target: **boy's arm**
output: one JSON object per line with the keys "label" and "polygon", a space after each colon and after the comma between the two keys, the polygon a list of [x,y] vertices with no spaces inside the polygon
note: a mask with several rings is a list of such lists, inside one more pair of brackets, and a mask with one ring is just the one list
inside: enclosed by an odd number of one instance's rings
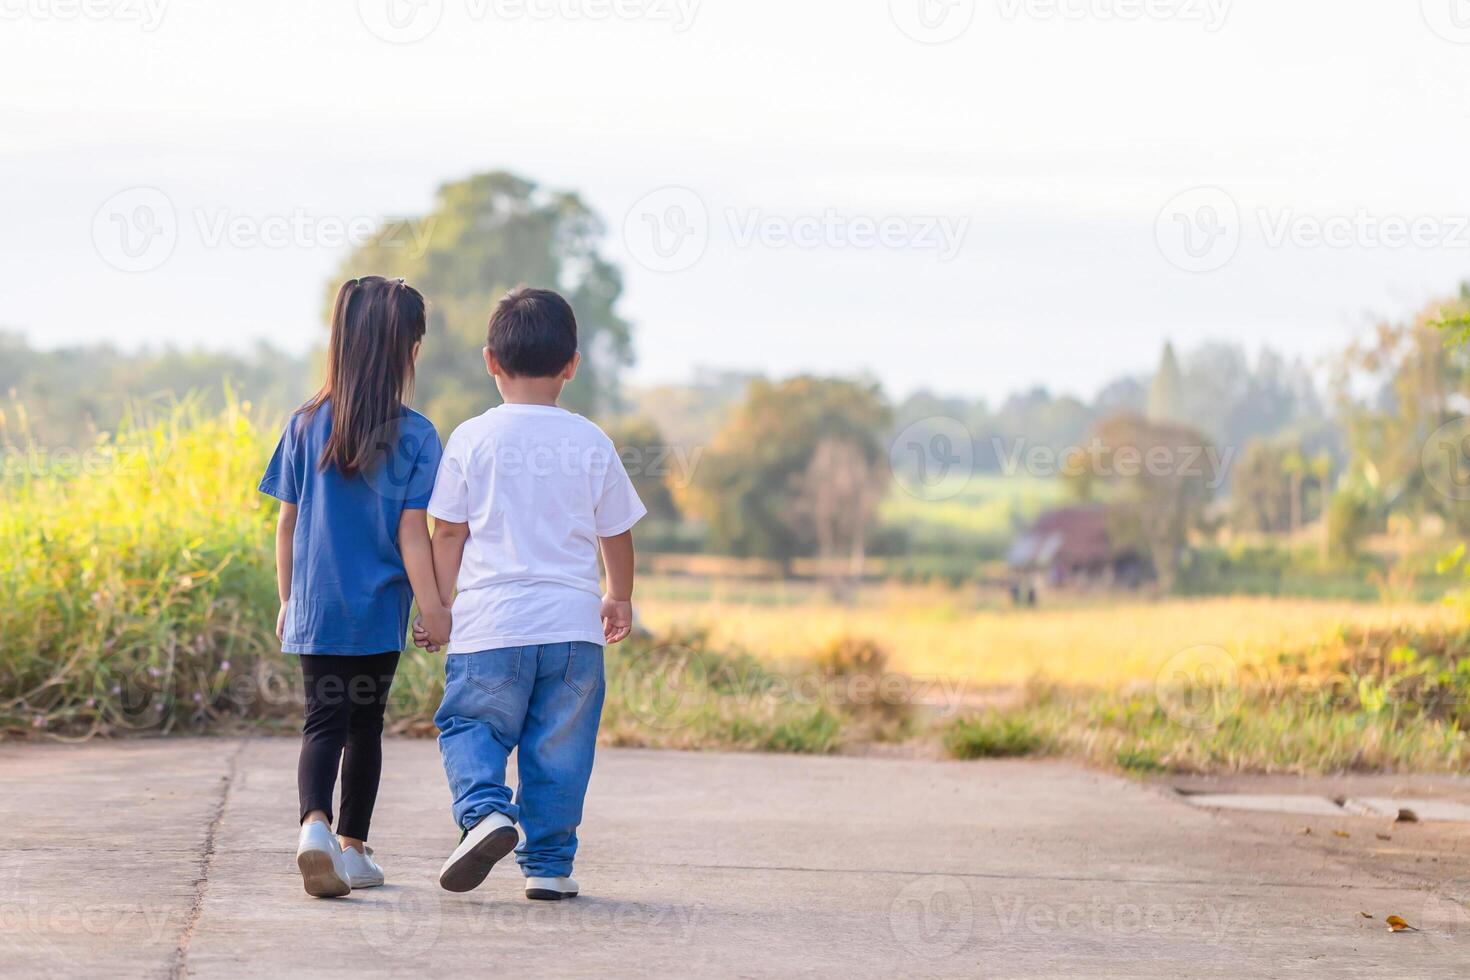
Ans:
{"label": "boy's arm", "polygon": [[442,602],[447,606],[451,605],[462,560],[464,547],[469,535],[469,524],[449,522],[436,519],[432,542],[434,572],[438,582]]}
{"label": "boy's arm", "polygon": [[280,603],[276,628],[277,639],[284,641],[284,626],[291,589],[294,553],[294,535],[297,522],[298,509],[296,505],[283,502],[280,507],[276,532],[275,555],[278,584],[278,596]]}
{"label": "boy's arm", "polygon": [[405,509],[402,513],[399,526],[399,543],[405,567],[420,613],[425,638],[430,645],[441,646],[448,642],[451,628],[451,613],[441,596],[442,590],[436,581],[435,566],[427,524],[426,511],[422,509]]}
{"label": "boy's arm", "polygon": [[634,581],[634,561],[635,555],[632,534],[631,529],[615,536],[599,538],[607,580],[607,590],[602,600],[601,613],[604,629],[605,643],[610,644],[618,643],[630,634],[632,626],[632,597]]}

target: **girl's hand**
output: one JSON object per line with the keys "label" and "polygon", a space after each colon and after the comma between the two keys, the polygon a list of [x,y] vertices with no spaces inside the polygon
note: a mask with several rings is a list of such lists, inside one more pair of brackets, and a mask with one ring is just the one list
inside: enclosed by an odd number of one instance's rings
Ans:
{"label": "girl's hand", "polygon": [[279,641],[284,642],[284,629],[288,606],[287,601],[280,604],[276,625],[276,634]]}
{"label": "girl's hand", "polygon": [[422,614],[414,618],[412,625],[412,637],[415,645],[432,653],[437,653],[441,649],[440,645],[435,644],[430,641],[428,631],[424,625]]}
{"label": "girl's hand", "polygon": [[430,646],[434,647],[442,647],[448,644],[452,627],[452,617],[449,608],[441,606],[435,609],[421,610],[420,615],[423,631]]}
{"label": "girl's hand", "polygon": [[609,594],[604,594],[601,606],[601,616],[604,629],[605,642],[610,645],[622,641],[631,633],[633,619],[632,604],[630,600],[617,600]]}

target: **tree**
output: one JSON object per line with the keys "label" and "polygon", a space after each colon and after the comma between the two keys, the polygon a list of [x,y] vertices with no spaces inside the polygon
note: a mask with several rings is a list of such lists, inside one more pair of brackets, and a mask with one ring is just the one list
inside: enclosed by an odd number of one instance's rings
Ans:
{"label": "tree", "polygon": [[1352,346],[1340,366],[1337,386],[1351,454],[1348,477],[1364,485],[1391,510],[1418,518],[1430,513],[1441,516],[1463,533],[1470,532],[1470,502],[1438,490],[1464,460],[1425,451],[1435,445],[1434,432],[1463,414],[1464,392],[1470,385],[1470,349],[1449,342],[1454,335],[1441,328],[1470,309],[1470,299],[1457,304],[1433,306],[1407,324],[1381,324],[1371,342]]}
{"label": "tree", "polygon": [[1171,343],[1166,342],[1159,367],[1153,378],[1149,388],[1147,406],[1147,419],[1152,422],[1165,423],[1181,422],[1184,418],[1183,382],[1177,359]]}
{"label": "tree", "polygon": [[1131,528],[1151,558],[1162,590],[1171,591],[1188,545],[1190,534],[1200,525],[1210,498],[1208,454],[1212,447],[1202,433],[1187,427],[1123,415],[1100,422],[1092,432],[1097,445],[1096,468],[1101,478],[1119,487],[1119,495],[1114,505],[1117,528]]}
{"label": "tree", "polygon": [[329,285],[329,303],[342,279],[371,274],[405,278],[424,293],[430,308],[429,333],[420,359],[420,402],[439,427],[449,428],[499,402],[480,355],[491,309],[500,296],[521,283],[556,289],[565,295],[577,314],[583,365],[575,381],[565,390],[564,405],[590,415],[614,407],[620,370],[631,362],[631,329],[615,310],[622,288],[621,274],[599,251],[605,231],[602,220],[573,193],[543,191],[530,181],[506,172],[491,172],[441,186],[431,213],[422,218],[391,220],[344,262],[337,280]]}
{"label": "tree", "polygon": [[811,528],[817,543],[818,554],[823,560],[823,571],[837,597],[846,599],[852,583],[860,579],[865,562],[867,532],[886,484],[886,475],[880,462],[871,458],[860,445],[847,438],[829,435],[819,442],[805,471],[798,476],[794,495],[793,518]]}
{"label": "tree", "polygon": [[[793,558],[812,554],[818,549],[819,523],[813,515],[810,481],[813,474],[854,450],[871,471],[887,464],[883,435],[889,422],[889,411],[875,384],[803,376],[781,382],[753,381],[742,404],[735,410],[696,469],[689,497],[693,510],[708,522],[712,545],[736,555],[775,559],[787,567]],[[831,442],[852,448],[822,450],[827,459],[813,467],[821,445]]]}
{"label": "tree", "polygon": [[668,444],[659,429],[652,421],[641,417],[621,420],[608,426],[607,433],[617,447],[636,491],[648,511],[649,519],[673,523],[680,518],[671,490],[671,482],[688,480],[687,467],[697,463],[697,458],[683,452],[684,447],[675,447]]}

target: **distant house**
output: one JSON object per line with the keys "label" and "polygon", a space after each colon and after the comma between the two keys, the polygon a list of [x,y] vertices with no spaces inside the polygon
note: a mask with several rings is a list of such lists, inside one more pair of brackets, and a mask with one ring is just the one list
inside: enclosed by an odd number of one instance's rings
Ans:
{"label": "distant house", "polygon": [[1114,543],[1110,530],[1110,511],[1104,506],[1074,506],[1046,512],[1012,544],[1007,557],[1016,585],[1013,590],[1018,600],[1033,602],[1035,589],[1039,586],[1058,588],[1135,588],[1150,577],[1148,559],[1134,547]]}

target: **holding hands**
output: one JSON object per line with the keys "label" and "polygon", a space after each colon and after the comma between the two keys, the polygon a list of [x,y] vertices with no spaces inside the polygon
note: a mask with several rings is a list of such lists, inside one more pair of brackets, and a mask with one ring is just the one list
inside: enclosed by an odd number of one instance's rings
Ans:
{"label": "holding hands", "polygon": [[437,652],[448,644],[452,625],[452,616],[449,608],[441,605],[434,609],[421,609],[419,615],[414,619],[412,627],[414,644],[431,652]]}

